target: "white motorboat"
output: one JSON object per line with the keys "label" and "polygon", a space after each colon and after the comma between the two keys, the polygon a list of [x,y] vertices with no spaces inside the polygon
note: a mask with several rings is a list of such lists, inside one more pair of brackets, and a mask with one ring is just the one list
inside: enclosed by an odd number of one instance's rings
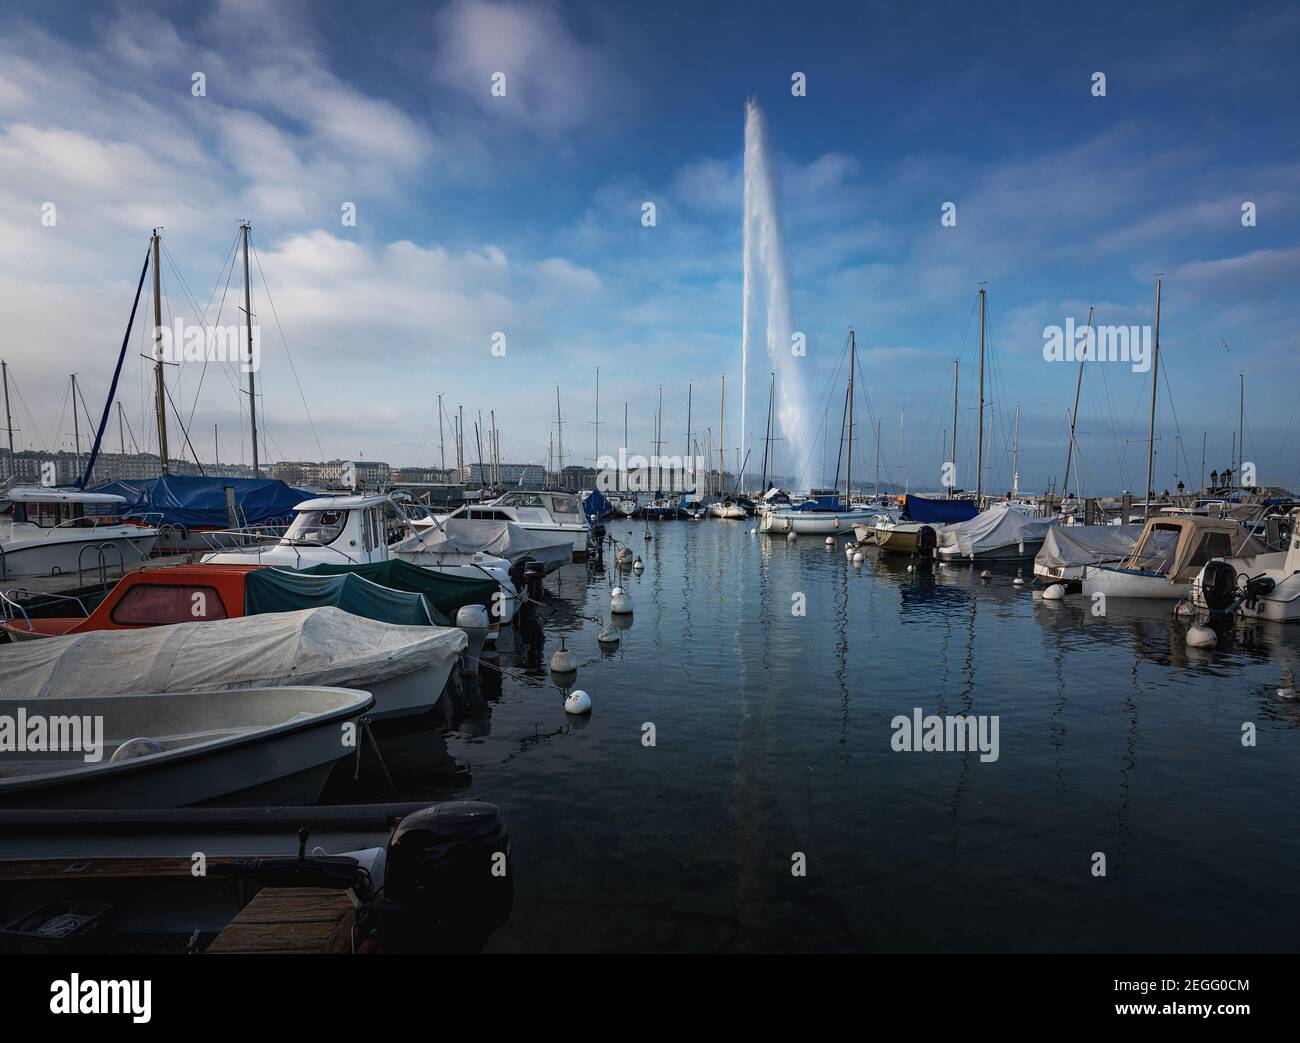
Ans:
{"label": "white motorboat", "polygon": [[586,559],[592,526],[583,512],[581,500],[577,495],[556,491],[536,491],[514,490],[485,504],[466,506],[464,516],[470,519],[512,522],[528,530],[550,534],[561,533],[570,539],[574,561]]}
{"label": "white motorboat", "polygon": [[639,508],[638,502],[635,496],[625,495],[610,498],[612,509],[617,516],[624,518],[632,518],[636,516]]}
{"label": "white motorboat", "polygon": [[745,509],[729,498],[709,504],[707,511],[709,516],[726,520],[743,520],[746,516]]}
{"label": "white motorboat", "polygon": [[1147,520],[1133,552],[1117,565],[1089,565],[1084,567],[1081,579],[1082,592],[1086,598],[1100,593],[1110,597],[1180,599],[1189,596],[1192,580],[1210,559],[1257,553],[1262,547],[1241,524],[1231,519],[1214,519],[1198,516],[1154,516]]}
{"label": "white motorboat", "polygon": [[1014,563],[1031,561],[1042,547],[1047,535],[1056,525],[1056,518],[1036,518],[1023,506],[1012,503],[1000,503],[966,521],[945,526],[937,535],[936,557],[940,560],[954,562]]}
{"label": "white motorboat", "polygon": [[566,534],[526,530],[515,523],[463,517],[457,512],[439,521],[424,525],[416,523],[416,533],[389,548],[391,555],[421,566],[471,565],[486,555],[504,560],[513,565],[531,561],[540,563],[547,574],[572,560],[572,543]]}
{"label": "white motorboat", "polygon": [[298,684],[364,688],[374,695],[373,717],[394,717],[425,712],[438,702],[454,665],[469,643],[463,629],[389,624],[328,607],[132,629],[100,630],[0,646],[0,693],[29,701],[76,698],[90,692],[102,696],[148,692],[183,692]]}
{"label": "white motorboat", "polygon": [[57,575],[98,568],[101,560],[106,568],[133,565],[149,557],[158,539],[158,528],[147,525],[123,522],[119,515],[126,498],[110,494],[85,492],[81,490],[21,486],[0,495],[5,504],[0,519],[0,579]]}
{"label": "white motorboat", "polygon": [[1282,549],[1245,556],[1227,557],[1207,563],[1191,582],[1190,597],[1196,607],[1213,612],[1235,611],[1246,618],[1277,622],[1300,622],[1300,530],[1300,507],[1286,515],[1287,527],[1281,541]]}
{"label": "white motorboat", "polygon": [[[1034,576],[1044,584],[1068,584],[1080,581],[1085,567],[1092,565],[1117,565],[1133,552],[1144,529],[1142,524],[1108,525],[1059,524],[1052,527],[1034,559]],[[1165,544],[1172,545],[1176,540],[1176,534],[1162,533],[1153,546],[1157,550]]]}
{"label": "white motorboat", "polygon": [[[0,720],[25,723],[21,751],[0,747],[0,806],[31,808],[163,808],[205,803],[271,805],[315,802],[335,762],[356,750],[343,741],[343,726],[369,710],[375,701],[369,692],[345,688],[297,685],[293,686],[158,694],[84,695],[39,699],[0,699]],[[49,729],[39,748],[33,748],[32,737],[38,727]],[[54,728],[60,731],[58,742],[49,742]]]}
{"label": "white motorboat", "polygon": [[[299,570],[319,565],[367,564],[397,557],[393,549],[417,530],[403,508],[403,494],[385,494],[326,496],[306,500],[295,506],[295,518],[283,536],[271,539],[239,530],[226,530],[205,534],[215,551],[202,557],[205,564],[252,564]],[[421,566],[446,574],[478,579],[486,576],[496,581],[502,589],[501,609],[493,624],[510,622],[519,603],[518,591],[510,575],[511,561],[483,552],[472,553],[440,562],[419,562]]]}

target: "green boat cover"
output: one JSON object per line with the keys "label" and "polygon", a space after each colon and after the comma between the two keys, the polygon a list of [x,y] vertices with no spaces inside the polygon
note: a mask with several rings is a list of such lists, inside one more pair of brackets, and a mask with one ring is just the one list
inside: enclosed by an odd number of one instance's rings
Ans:
{"label": "green boat cover", "polygon": [[249,571],[245,579],[245,615],[296,611],[331,605],[352,614],[383,622],[402,625],[431,626],[436,622],[421,594],[396,590],[356,575],[307,575],[296,571],[266,568]]}
{"label": "green boat cover", "polygon": [[310,575],[328,575],[353,574],[395,590],[422,594],[430,607],[434,620],[441,625],[449,625],[459,607],[476,604],[482,605],[491,612],[493,596],[499,588],[497,582],[485,574],[482,578],[460,576],[438,572],[397,558],[379,562],[360,564],[320,564],[301,571]]}

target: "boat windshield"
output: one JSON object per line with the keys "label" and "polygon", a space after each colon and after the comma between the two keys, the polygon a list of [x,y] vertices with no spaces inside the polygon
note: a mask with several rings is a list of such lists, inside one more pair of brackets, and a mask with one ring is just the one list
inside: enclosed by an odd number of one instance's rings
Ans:
{"label": "boat windshield", "polygon": [[346,523],[347,511],[341,510],[300,511],[284,535],[287,542],[301,542],[328,545],[334,542],[342,533]]}

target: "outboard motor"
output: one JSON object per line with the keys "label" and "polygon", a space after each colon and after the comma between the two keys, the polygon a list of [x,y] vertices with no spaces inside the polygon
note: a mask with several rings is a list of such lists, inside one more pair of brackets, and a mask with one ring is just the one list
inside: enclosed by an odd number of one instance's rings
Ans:
{"label": "outboard motor", "polygon": [[508,921],[513,901],[513,868],[510,862],[510,834],[496,805],[475,801],[453,801],[428,807],[403,818],[389,838],[384,875],[384,902],[381,911],[385,937],[402,948],[464,950],[478,950],[491,932]]}
{"label": "outboard motor", "polygon": [[937,536],[936,531],[932,526],[926,525],[922,525],[918,531],[917,536],[917,550],[919,554],[932,556],[936,548],[937,542]]}
{"label": "outboard motor", "polygon": [[1235,609],[1235,604],[1238,594],[1236,569],[1224,560],[1212,560],[1206,564],[1193,583],[1192,600],[1201,607],[1213,613],[1225,613]]}

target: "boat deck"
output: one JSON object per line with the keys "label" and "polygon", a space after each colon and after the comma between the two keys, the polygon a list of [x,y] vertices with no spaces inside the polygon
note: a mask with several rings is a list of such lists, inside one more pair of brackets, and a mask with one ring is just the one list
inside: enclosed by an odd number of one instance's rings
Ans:
{"label": "boat deck", "polygon": [[352,931],[356,921],[356,909],[347,892],[316,888],[263,888],[220,933],[205,951],[209,953],[282,953],[305,954],[320,953],[336,954],[352,952]]}

